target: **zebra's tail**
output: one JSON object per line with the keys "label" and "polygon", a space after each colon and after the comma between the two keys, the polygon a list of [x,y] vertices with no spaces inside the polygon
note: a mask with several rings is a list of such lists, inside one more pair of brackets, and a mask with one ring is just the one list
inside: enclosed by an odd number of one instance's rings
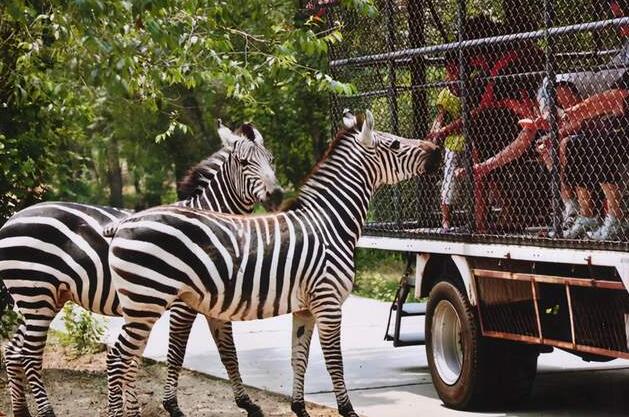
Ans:
{"label": "zebra's tail", "polygon": [[105,237],[110,238],[114,236],[119,226],[119,222],[118,221],[114,221],[105,225],[102,231],[102,235]]}

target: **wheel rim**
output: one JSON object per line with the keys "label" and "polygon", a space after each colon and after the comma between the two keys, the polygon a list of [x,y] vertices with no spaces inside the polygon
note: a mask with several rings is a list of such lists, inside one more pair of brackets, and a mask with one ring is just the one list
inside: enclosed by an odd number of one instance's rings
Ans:
{"label": "wheel rim", "polygon": [[448,300],[441,300],[436,307],[433,315],[432,330],[432,348],[434,360],[438,373],[442,381],[448,385],[454,385],[458,380],[462,371],[463,357],[463,352],[461,336],[461,321],[453,305]]}

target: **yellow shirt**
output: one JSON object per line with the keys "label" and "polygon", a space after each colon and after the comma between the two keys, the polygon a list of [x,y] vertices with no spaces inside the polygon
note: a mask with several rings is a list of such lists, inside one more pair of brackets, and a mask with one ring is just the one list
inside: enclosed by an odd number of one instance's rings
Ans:
{"label": "yellow shirt", "polygon": [[[448,88],[443,88],[439,94],[436,103],[439,108],[444,110],[449,117],[447,118],[451,121],[460,117],[461,111],[461,103],[460,98],[453,94]],[[444,147],[449,150],[456,152],[460,152],[464,150],[465,143],[463,135],[449,135],[444,142]]]}

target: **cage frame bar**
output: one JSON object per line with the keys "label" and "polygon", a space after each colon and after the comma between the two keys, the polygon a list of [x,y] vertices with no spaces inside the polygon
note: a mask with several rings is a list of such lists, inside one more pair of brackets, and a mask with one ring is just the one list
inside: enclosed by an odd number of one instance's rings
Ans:
{"label": "cage frame bar", "polygon": [[473,47],[485,45],[489,45],[520,40],[538,40],[547,36],[551,37],[598,30],[602,30],[612,27],[617,27],[629,24],[629,17],[621,17],[571,25],[550,28],[527,32],[523,32],[506,35],[453,42],[444,44],[427,46],[418,48],[409,48],[403,49],[390,53],[384,53],[368,55],[357,57],[331,60],[329,64],[331,68],[360,64],[372,64],[378,62],[385,62],[391,59],[406,58],[410,58],[421,55],[440,53],[460,48],[467,49]]}

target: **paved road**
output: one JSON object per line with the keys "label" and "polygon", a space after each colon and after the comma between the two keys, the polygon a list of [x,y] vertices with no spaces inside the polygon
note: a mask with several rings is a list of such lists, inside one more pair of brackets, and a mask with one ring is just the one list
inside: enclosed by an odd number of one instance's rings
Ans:
{"label": "paved road", "polygon": [[[559,351],[541,356],[538,377],[530,403],[524,409],[505,413],[465,413],[450,410],[442,406],[432,385],[423,347],[394,348],[382,339],[389,304],[352,296],[344,306],[343,349],[347,382],[354,405],[363,415],[371,417],[466,416],[501,416],[534,417],[578,416],[591,417],[621,415],[629,415],[629,361],[617,360],[606,363],[586,363],[569,354]],[[290,366],[290,315],[261,321],[235,323],[234,328],[243,378],[246,384],[289,395],[291,391],[292,372]],[[204,321],[198,318],[194,325],[185,360],[185,367],[216,376],[226,377]],[[306,378],[306,400],[334,406],[334,399],[318,341],[314,338],[312,346],[310,364]],[[166,358],[168,322],[162,318],[154,328],[145,355],[158,361]],[[110,324],[109,337],[113,338],[120,326],[120,319],[113,319]],[[411,326],[423,326],[422,318],[409,318]]]}

